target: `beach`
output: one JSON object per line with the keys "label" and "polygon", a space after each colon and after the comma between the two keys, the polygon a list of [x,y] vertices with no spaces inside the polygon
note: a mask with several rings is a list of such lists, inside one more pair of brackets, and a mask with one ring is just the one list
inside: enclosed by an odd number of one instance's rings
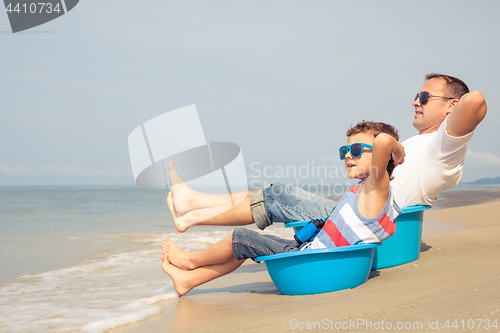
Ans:
{"label": "beach", "polygon": [[[424,213],[424,227],[421,257],[417,261],[396,267],[371,272],[368,281],[357,288],[319,295],[301,296],[285,296],[280,294],[270,278],[264,264],[255,264],[250,260],[229,275],[196,288],[183,297],[177,297],[169,277],[160,269],[161,241],[166,236],[188,252],[199,252],[223,238],[231,227],[195,227],[182,234],[177,232],[165,202],[167,192],[127,187],[63,187],[3,187],[0,193],[1,254],[0,259],[0,332],[186,332],[285,331],[310,328],[347,331],[360,330],[382,330],[381,325],[412,325],[405,331],[468,331],[456,325],[475,325],[470,331],[484,331],[486,321],[490,320],[490,332],[499,332],[494,323],[500,319],[499,265],[500,207],[500,189],[484,186],[468,191],[466,186],[443,193],[436,206]],[[293,231],[277,223],[263,232],[291,239]]]}
{"label": "beach", "polygon": [[272,282],[264,265],[248,261],[241,267],[229,275],[201,286],[182,297],[158,303],[162,312],[143,321],[109,331],[115,333],[163,332],[247,332],[305,330],[383,331],[394,330],[413,332],[458,331],[479,331],[500,332],[500,221],[500,190],[486,191],[452,191],[443,194],[438,207],[425,212],[421,256],[414,262],[391,268],[371,272],[368,281],[357,288],[318,295],[298,296],[285,296],[280,294]]}

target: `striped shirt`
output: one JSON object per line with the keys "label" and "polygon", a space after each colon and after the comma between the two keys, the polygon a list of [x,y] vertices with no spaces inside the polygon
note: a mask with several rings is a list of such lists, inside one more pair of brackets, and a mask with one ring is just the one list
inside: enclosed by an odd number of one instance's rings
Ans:
{"label": "striped shirt", "polygon": [[390,192],[385,205],[381,212],[374,218],[365,218],[359,213],[357,205],[360,191],[364,181],[351,188],[342,198],[337,205],[326,221],[324,226],[315,239],[300,250],[334,247],[367,243],[375,243],[382,242],[394,234],[396,228],[395,219],[401,212],[401,210],[394,200],[392,188],[390,188]]}

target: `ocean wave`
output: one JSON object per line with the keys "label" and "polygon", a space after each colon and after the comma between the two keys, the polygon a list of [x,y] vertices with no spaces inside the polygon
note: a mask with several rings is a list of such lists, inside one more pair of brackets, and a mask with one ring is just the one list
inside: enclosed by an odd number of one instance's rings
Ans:
{"label": "ocean wave", "polygon": [[162,312],[161,307],[152,305],[161,301],[177,298],[178,295],[172,285],[163,289],[161,294],[147,298],[140,299],[122,306],[121,309],[128,312],[127,314],[112,318],[100,320],[86,325],[82,327],[82,330],[92,333],[102,333],[114,328],[141,321]]}
{"label": "ocean wave", "polygon": [[[161,269],[161,243],[164,237],[169,237],[180,246],[189,251],[200,251],[222,239],[227,232],[219,231],[200,231],[189,235],[176,233],[131,235],[124,234],[121,240],[136,241],[140,244],[141,250],[118,253],[111,253],[104,249],[86,257],[83,263],[35,274],[26,274],[17,278],[15,282],[0,287],[0,311],[2,315],[0,319],[0,331],[5,332],[47,331],[56,332],[74,332],[78,331],[103,332],[116,327],[139,321],[161,312],[161,308],[153,304],[177,297],[170,280]],[[119,234],[114,236],[120,238]]]}

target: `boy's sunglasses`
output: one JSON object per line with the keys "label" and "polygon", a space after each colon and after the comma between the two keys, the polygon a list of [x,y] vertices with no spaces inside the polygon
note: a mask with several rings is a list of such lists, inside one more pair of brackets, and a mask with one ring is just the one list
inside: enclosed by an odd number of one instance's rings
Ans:
{"label": "boy's sunglasses", "polygon": [[340,159],[344,160],[346,155],[350,150],[352,158],[356,158],[361,156],[363,152],[363,148],[366,147],[370,149],[373,149],[373,147],[374,146],[361,143],[355,143],[347,146],[343,146],[339,149]]}
{"label": "boy's sunglasses", "polygon": [[442,96],[430,95],[430,93],[426,91],[422,91],[422,92],[416,94],[414,101],[416,101],[419,97],[421,105],[426,105],[431,97],[449,99],[454,99],[454,97],[446,97]]}

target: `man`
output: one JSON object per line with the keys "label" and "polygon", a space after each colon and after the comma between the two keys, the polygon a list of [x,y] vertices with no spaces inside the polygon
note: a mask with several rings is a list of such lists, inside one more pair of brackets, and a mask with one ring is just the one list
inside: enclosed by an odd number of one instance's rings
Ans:
{"label": "man", "polygon": [[395,170],[395,178],[391,185],[394,189],[396,194],[396,200],[401,207],[420,204],[427,205],[433,205],[437,200],[439,193],[457,185],[461,180],[467,144],[472,137],[474,129],[485,117],[487,108],[484,97],[479,91],[470,92],[464,82],[451,76],[436,74],[428,74],[426,78],[426,82],[412,104],[415,108],[415,114],[413,125],[419,132],[419,134],[402,142],[407,154],[406,164]]}
{"label": "man", "polygon": [[[485,117],[487,109],[484,97],[479,91],[470,91],[464,82],[451,76],[433,73],[426,76],[426,82],[412,104],[415,109],[413,125],[420,133],[403,142],[406,154],[406,162],[394,170],[394,180],[390,183],[394,190],[396,202],[402,207],[421,204],[430,205],[435,203],[440,192],[456,186],[461,180],[467,144],[470,140],[476,127]],[[177,229],[182,232],[195,225],[226,225],[235,226],[255,223],[262,230],[274,222],[285,222],[326,217],[335,206],[335,201],[310,193],[294,186],[277,184],[257,190],[233,194],[231,200],[224,196],[211,196],[194,191],[184,182],[175,169],[174,164],[169,163],[169,175],[171,189],[167,201],[174,218]],[[233,207],[232,202],[240,202]]]}

